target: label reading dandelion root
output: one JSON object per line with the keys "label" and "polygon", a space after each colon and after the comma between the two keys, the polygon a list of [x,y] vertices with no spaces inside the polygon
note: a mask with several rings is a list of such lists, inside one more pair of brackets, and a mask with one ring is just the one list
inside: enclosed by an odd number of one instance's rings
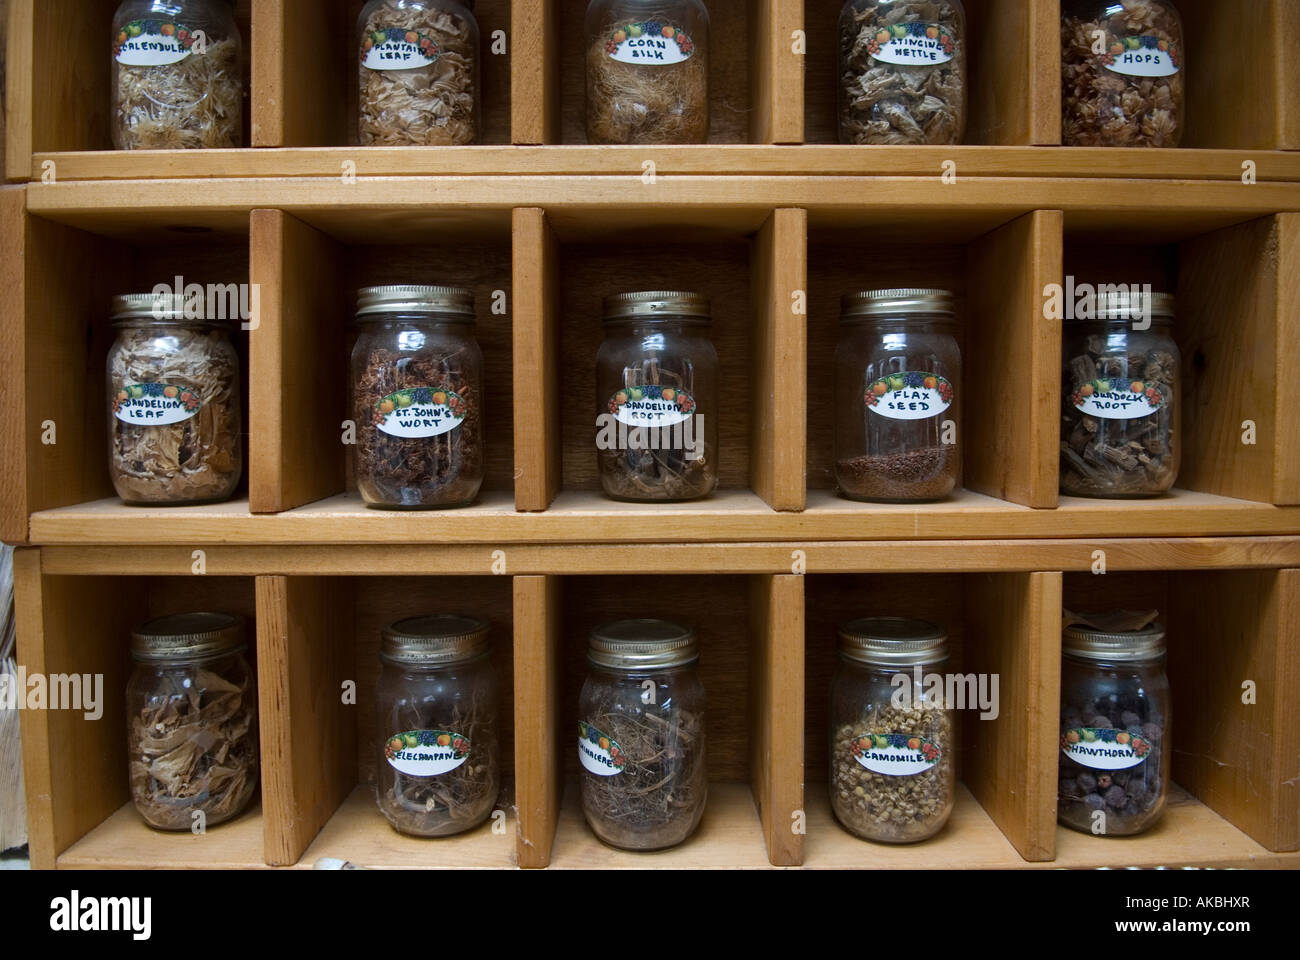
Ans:
{"label": "label reading dandelion root", "polygon": [[590,724],[579,722],[578,752],[580,761],[584,769],[599,776],[612,776],[622,772],[626,762],[618,743]]}
{"label": "label reading dandelion root", "polygon": [[467,760],[470,748],[469,739],[453,731],[437,730],[416,730],[395,734],[385,742],[384,755],[389,764],[399,772],[410,776],[423,777],[437,776],[454,770]]}

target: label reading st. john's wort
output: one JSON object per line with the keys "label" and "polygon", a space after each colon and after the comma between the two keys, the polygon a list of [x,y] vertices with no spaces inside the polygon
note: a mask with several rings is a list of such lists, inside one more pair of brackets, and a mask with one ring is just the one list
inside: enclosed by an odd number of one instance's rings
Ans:
{"label": "label reading st. john's wort", "polygon": [[392,436],[404,438],[427,438],[447,433],[459,426],[465,419],[467,408],[465,400],[456,392],[442,388],[414,387],[395,392],[384,397],[375,405],[374,416],[377,429]]}
{"label": "label reading st. john's wort", "polygon": [[470,740],[455,731],[421,729],[394,734],[385,744],[384,755],[388,763],[399,772],[411,776],[424,777],[437,776],[454,770],[467,760],[470,749]]}
{"label": "label reading st. john's wort", "polygon": [[892,374],[879,378],[868,384],[864,402],[873,413],[892,419],[907,420],[920,420],[929,418],[945,412],[953,402],[954,388],[946,378],[932,373],[911,371]]}
{"label": "label reading st. john's wort", "polygon": [[180,385],[161,383],[126,384],[113,398],[112,405],[114,416],[123,423],[152,426],[176,424],[189,419],[197,414],[203,404],[199,395],[190,389]]}

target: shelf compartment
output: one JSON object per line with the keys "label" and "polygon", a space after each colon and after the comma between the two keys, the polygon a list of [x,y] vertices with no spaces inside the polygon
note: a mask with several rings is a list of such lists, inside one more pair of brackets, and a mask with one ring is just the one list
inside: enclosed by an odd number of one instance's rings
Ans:
{"label": "shelf compartment", "polygon": [[266,868],[263,853],[263,818],[256,800],[244,814],[201,835],[153,830],[144,823],[129,801],[57,857],[57,869],[135,870],[150,869],[243,869]]}

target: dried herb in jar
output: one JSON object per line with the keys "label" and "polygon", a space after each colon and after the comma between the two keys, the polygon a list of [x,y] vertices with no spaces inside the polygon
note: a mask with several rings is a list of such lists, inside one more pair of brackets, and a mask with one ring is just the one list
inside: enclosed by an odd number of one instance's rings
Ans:
{"label": "dried herb in jar", "polygon": [[863,456],[837,461],[836,481],[839,491],[848,497],[882,501],[901,500],[937,500],[946,497],[955,488],[961,473],[961,453],[954,445],[930,447],[889,454]]}

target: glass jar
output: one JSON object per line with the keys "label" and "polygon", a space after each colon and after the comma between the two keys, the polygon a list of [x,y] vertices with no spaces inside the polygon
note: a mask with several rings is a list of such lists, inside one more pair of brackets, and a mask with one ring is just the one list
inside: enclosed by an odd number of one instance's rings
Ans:
{"label": "glass jar", "polygon": [[357,487],[366,503],[377,507],[404,508],[458,507],[472,503],[482,485],[484,468],[482,353],[471,332],[475,321],[473,294],[465,288],[441,286],[376,286],[359,290],[357,320],[360,329],[352,357],[352,382],[357,435],[355,466]]}
{"label": "glass jar", "polygon": [[1065,321],[1060,490],[1065,494],[1089,497],[1122,498],[1165,494],[1175,482],[1180,465],[1180,353],[1172,335],[1174,304],[1172,295],[1119,292],[1099,295],[1095,319]]}
{"label": "glass jar", "polygon": [[965,15],[961,0],[847,0],[840,17],[837,97],[839,141],[845,144],[958,144],[964,136],[966,121],[966,56]]}
{"label": "glass jar", "polygon": [[170,296],[135,294],[113,298],[113,317],[116,336],[107,356],[109,469],[116,492],[127,504],[188,504],[226,500],[234,494],[243,470],[240,365],[225,322],[186,318],[204,314],[192,301],[185,307]]}
{"label": "glass jar", "polygon": [[1065,146],[1177,147],[1181,142],[1184,125],[1183,35],[1180,14],[1170,0],[1062,0],[1062,135]]}
{"label": "glass jar", "polygon": [[491,664],[487,622],[471,617],[441,614],[402,619],[384,628],[380,653],[382,664],[377,691],[378,726],[383,741],[376,779],[377,805],[398,832],[419,836],[444,836],[468,831],[486,821],[497,800],[499,779],[496,676]]}
{"label": "glass jar", "polygon": [[1169,783],[1170,755],[1167,749],[1171,711],[1169,687],[1165,672],[1165,633],[1155,624],[1138,630],[1112,631],[1071,624],[1063,633],[1058,816],[1059,822],[1080,831],[1115,836],[1138,834],[1153,825],[1164,811]]}
{"label": "glass jar", "polygon": [[586,131],[589,144],[686,144],[707,142],[709,131],[709,16],[702,0],[591,0],[586,16]]}
{"label": "glass jar", "polygon": [[604,492],[614,499],[628,501],[682,501],[706,496],[716,488],[718,475],[718,356],[706,333],[711,323],[709,300],[695,293],[648,291],[608,296],[604,302],[605,337],[598,351],[596,382],[597,390],[596,443],[599,474]]}
{"label": "glass jar", "polygon": [[830,795],[833,812],[845,830],[865,839],[887,842],[912,842],[930,838],[945,825],[954,804],[955,743],[952,706],[933,696],[924,675],[946,665],[947,633],[925,621],[880,616],[852,621],[839,628],[839,661],[830,689]]}
{"label": "glass jar", "polygon": [[899,502],[943,499],[961,483],[962,455],[959,430],[961,365],[952,295],[949,291],[905,288],[861,292],[843,297],[840,336],[834,359],[835,405],[835,477],[839,492],[850,499]]}
{"label": "glass jar", "polygon": [[168,830],[189,830],[213,826],[237,816],[246,808],[258,784],[259,769],[254,676],[245,658],[244,622],[240,616],[203,612],[167,616],[147,622],[133,632],[131,650],[134,666],[126,691],[127,737],[130,789],[135,808],[150,826]]}
{"label": "glass jar", "polygon": [[359,17],[359,136],[361,145],[460,145],[477,143],[481,132],[479,27],[473,14],[474,0],[369,0]]}
{"label": "glass jar", "polygon": [[692,835],[703,813],[707,791],[705,764],[705,693],[697,674],[699,651],[695,632],[678,624],[653,618],[616,621],[596,628],[591,634],[587,659],[589,670],[580,695],[578,741],[582,803],[586,820],[597,837],[612,846],[635,850],[654,850],[676,845]]}
{"label": "glass jar", "polygon": [[115,149],[237,148],[243,145],[242,123],[243,103],[242,43],[230,0],[127,0],[118,7],[112,25],[113,80],[111,94],[111,137]]}

